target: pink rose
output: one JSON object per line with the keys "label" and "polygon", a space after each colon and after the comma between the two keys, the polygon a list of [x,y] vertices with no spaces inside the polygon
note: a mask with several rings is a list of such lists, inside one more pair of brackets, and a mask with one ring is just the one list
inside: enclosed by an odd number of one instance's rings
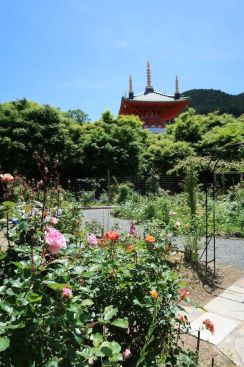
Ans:
{"label": "pink rose", "polygon": [[52,217],[51,220],[50,220],[53,225],[56,225],[58,223],[59,219],[56,217]]}
{"label": "pink rose", "polygon": [[123,353],[123,355],[124,359],[128,359],[130,357],[131,353],[130,349],[128,348],[126,348]]}
{"label": "pink rose", "polygon": [[45,242],[49,245],[48,247],[49,251],[53,254],[57,254],[62,247],[63,249],[66,245],[66,240],[63,234],[61,233],[57,230],[52,227],[47,227],[46,231],[45,232]]}
{"label": "pink rose", "polygon": [[69,287],[64,287],[62,290],[63,296],[66,298],[72,298],[72,289],[68,288]]}
{"label": "pink rose", "polygon": [[0,176],[2,181],[6,183],[10,182],[14,180],[14,178],[11,174],[7,173],[5,174],[3,174]]}
{"label": "pink rose", "polygon": [[180,297],[180,301],[183,301],[189,298],[190,296],[190,291],[189,293],[188,289],[184,288],[180,290],[179,291]]}
{"label": "pink rose", "polygon": [[94,246],[98,245],[98,240],[95,234],[90,234],[89,236],[88,234],[87,240],[89,244],[89,245]]}

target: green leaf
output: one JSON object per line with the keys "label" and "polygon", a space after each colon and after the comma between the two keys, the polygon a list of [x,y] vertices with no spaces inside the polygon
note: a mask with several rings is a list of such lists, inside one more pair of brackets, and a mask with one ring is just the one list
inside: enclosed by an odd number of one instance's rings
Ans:
{"label": "green leaf", "polygon": [[78,354],[81,355],[86,359],[89,359],[93,354],[92,348],[88,347],[84,349],[83,349],[81,353]]}
{"label": "green leaf", "polygon": [[10,323],[12,324],[8,325],[9,330],[10,329],[15,329],[24,328],[26,324],[25,323],[25,322],[20,320],[16,320],[12,322]]}
{"label": "green leaf", "polygon": [[4,301],[0,301],[0,309],[1,309],[8,313],[9,314],[13,313],[13,307],[8,303]]}
{"label": "green leaf", "polygon": [[67,309],[67,310],[71,312],[78,313],[81,309],[80,304],[76,303],[71,303]]}
{"label": "green leaf", "polygon": [[113,308],[113,306],[111,305],[109,306],[107,306],[104,311],[104,320],[107,321],[111,319],[117,314],[118,310],[117,308]]}
{"label": "green leaf", "polygon": [[7,337],[0,337],[0,352],[4,351],[5,350],[9,347],[10,343],[10,339]]}
{"label": "green leaf", "polygon": [[93,343],[94,347],[98,347],[103,341],[103,337],[102,334],[98,333],[96,333],[93,337]]}
{"label": "green leaf", "polygon": [[113,353],[111,347],[111,343],[109,342],[103,342],[101,345],[101,351],[104,355],[108,357],[112,357]]}
{"label": "green leaf", "polygon": [[118,319],[114,320],[111,324],[111,325],[122,328],[128,328],[129,324],[128,326],[128,320],[124,319]]}
{"label": "green leaf", "polygon": [[10,262],[19,268],[21,269],[30,268],[31,268],[31,265],[27,266],[26,263],[22,262],[12,262],[14,261]]}
{"label": "green leaf", "polygon": [[112,343],[111,341],[111,348],[113,352],[113,355],[115,353],[119,353],[121,351],[121,347],[118,343],[113,341]]}
{"label": "green leaf", "polygon": [[121,349],[121,346],[116,342],[109,342],[107,341],[102,343],[100,349],[101,347],[101,352],[105,354],[106,356],[110,358],[113,357],[113,360],[121,360],[121,356],[122,357],[120,353]]}
{"label": "green leaf", "polygon": [[6,323],[4,323],[0,322],[0,335],[5,334],[6,331],[5,327],[6,329]]}
{"label": "green leaf", "polygon": [[68,260],[66,259],[56,259],[52,261],[48,264],[48,266],[54,264],[64,264],[68,262]]}
{"label": "green leaf", "polygon": [[31,303],[37,302],[41,300],[42,298],[42,296],[33,292],[30,292],[28,295],[28,301]]}
{"label": "green leaf", "polygon": [[70,288],[70,285],[69,284],[61,283],[54,282],[50,281],[48,281],[44,282],[45,285],[52,289],[57,291],[61,291],[62,289],[66,287]]}
{"label": "green leaf", "polygon": [[8,201],[4,201],[2,204],[4,208],[8,210],[8,209],[12,209],[12,208],[16,207],[16,203],[14,202]]}
{"label": "green leaf", "polygon": [[114,353],[112,359],[113,362],[115,362],[123,360],[122,354],[120,353]]}
{"label": "green leaf", "polygon": [[58,367],[59,361],[60,360],[56,357],[52,358],[52,360],[49,360],[45,366],[46,367]]}
{"label": "green leaf", "polygon": [[134,305],[137,305],[141,307],[145,307],[144,306],[138,299],[134,299],[133,302]]}
{"label": "green leaf", "polygon": [[2,260],[7,256],[7,252],[1,252],[0,255],[0,260]]}
{"label": "green leaf", "polygon": [[90,306],[94,304],[94,302],[90,299],[86,299],[82,301],[81,304],[83,306]]}

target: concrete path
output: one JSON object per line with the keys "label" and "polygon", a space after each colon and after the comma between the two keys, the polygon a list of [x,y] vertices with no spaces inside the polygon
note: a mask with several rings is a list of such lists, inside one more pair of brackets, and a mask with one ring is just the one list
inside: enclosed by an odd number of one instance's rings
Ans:
{"label": "concrete path", "polygon": [[[96,220],[102,225],[103,225],[105,231],[106,231],[110,230],[113,226],[117,226],[119,227],[121,231],[126,231],[128,232],[130,228],[131,221],[118,218],[116,218],[111,215],[112,209],[106,209],[87,209],[83,210],[83,213],[86,221]],[[137,225],[136,227],[139,234],[143,234],[143,228],[141,225]]]}
{"label": "concrete path", "polygon": [[[244,275],[236,282],[213,300],[205,306],[206,312],[189,306],[185,307],[190,323],[191,321],[192,334],[197,336],[197,332],[200,328],[201,334],[201,339],[209,342],[217,346],[217,348],[223,352],[226,356],[239,366],[244,367]],[[207,330],[203,330],[203,321],[207,319],[211,320],[214,323],[215,331],[213,335]]]}

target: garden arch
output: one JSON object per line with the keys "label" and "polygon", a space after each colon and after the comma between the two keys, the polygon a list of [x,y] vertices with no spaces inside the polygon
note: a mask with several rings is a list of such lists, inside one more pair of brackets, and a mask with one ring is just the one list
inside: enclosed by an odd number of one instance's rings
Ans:
{"label": "garden arch", "polygon": [[[203,251],[199,258],[205,265],[205,272],[207,278],[209,269],[210,264],[213,264],[213,276],[217,275],[216,274],[216,213],[215,206],[217,198],[217,171],[220,165],[221,159],[221,153],[225,152],[231,159],[234,154],[235,158],[239,153],[242,158],[244,151],[244,142],[240,142],[236,143],[228,144],[222,148],[218,152],[218,156],[210,159],[207,166],[207,171],[211,172],[210,178],[211,176],[210,183],[207,176],[204,183],[205,201],[205,246]],[[239,175],[241,181],[243,178],[243,172],[237,171],[227,172],[227,174],[232,174]],[[212,207],[209,202],[210,196],[212,199]]]}

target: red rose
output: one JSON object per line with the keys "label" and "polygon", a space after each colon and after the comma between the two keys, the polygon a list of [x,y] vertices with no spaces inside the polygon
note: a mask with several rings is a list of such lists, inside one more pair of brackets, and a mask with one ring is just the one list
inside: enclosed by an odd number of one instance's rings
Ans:
{"label": "red rose", "polygon": [[112,231],[108,231],[105,235],[105,238],[110,240],[114,241],[118,239],[119,235],[117,232]]}

